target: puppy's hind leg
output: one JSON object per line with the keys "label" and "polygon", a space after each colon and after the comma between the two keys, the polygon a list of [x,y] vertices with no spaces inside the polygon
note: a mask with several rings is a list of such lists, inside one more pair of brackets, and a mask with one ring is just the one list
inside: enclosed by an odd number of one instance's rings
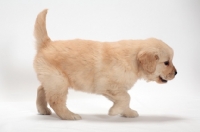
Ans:
{"label": "puppy's hind leg", "polygon": [[47,107],[47,103],[45,93],[43,86],[39,86],[37,92],[37,98],[36,102],[37,108],[39,113],[43,115],[50,115],[51,114],[51,110],[48,108]]}
{"label": "puppy's hind leg", "polygon": [[46,85],[44,86],[46,95],[47,101],[51,107],[60,118],[64,120],[78,120],[82,118],[77,114],[72,113],[66,106],[66,99],[68,91],[69,83],[67,79],[61,75],[51,75],[48,77],[46,77],[47,81],[47,83],[43,83]]}

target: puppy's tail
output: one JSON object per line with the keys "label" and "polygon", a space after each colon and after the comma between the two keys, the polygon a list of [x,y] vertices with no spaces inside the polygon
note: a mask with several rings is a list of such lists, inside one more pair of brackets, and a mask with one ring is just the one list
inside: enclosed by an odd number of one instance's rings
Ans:
{"label": "puppy's tail", "polygon": [[48,10],[46,9],[44,10],[38,14],[37,18],[36,18],[34,30],[34,34],[36,41],[36,46],[37,50],[41,50],[39,49],[46,47],[47,45],[51,40],[48,36],[46,28],[46,15]]}

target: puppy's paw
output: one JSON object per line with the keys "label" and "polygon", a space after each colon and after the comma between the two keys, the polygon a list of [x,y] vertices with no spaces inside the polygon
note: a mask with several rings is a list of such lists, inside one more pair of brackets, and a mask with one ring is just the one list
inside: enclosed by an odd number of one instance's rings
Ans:
{"label": "puppy's paw", "polygon": [[51,115],[51,110],[48,108],[44,108],[42,109],[38,109],[38,112],[42,115]]}
{"label": "puppy's paw", "polygon": [[111,107],[108,114],[111,116],[113,116],[121,114],[123,111],[123,109],[115,107]]}
{"label": "puppy's paw", "polygon": [[72,114],[69,119],[70,120],[78,120],[82,119],[80,115],[76,114]]}
{"label": "puppy's paw", "polygon": [[123,117],[132,118],[138,117],[139,115],[137,111],[131,109],[127,109],[129,110],[126,110],[121,114]]}
{"label": "puppy's paw", "polygon": [[68,113],[66,116],[62,117],[59,117],[63,120],[78,120],[82,119],[80,115],[72,113]]}

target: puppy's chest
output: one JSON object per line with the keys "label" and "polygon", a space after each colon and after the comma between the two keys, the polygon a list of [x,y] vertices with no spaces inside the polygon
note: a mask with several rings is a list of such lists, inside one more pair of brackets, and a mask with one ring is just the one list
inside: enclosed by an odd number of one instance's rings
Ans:
{"label": "puppy's chest", "polygon": [[115,73],[117,74],[115,78],[114,76],[112,79],[114,82],[113,83],[120,85],[118,86],[127,90],[131,89],[132,85],[133,86],[137,79],[136,75],[132,72],[122,72],[120,73]]}

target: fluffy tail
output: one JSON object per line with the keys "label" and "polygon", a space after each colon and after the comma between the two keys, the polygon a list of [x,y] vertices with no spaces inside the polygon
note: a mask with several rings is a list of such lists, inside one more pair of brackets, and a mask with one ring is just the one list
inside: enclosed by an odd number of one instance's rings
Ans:
{"label": "fluffy tail", "polygon": [[37,18],[36,18],[34,30],[34,34],[36,41],[36,46],[37,50],[42,49],[40,48],[46,47],[47,44],[51,41],[49,37],[48,36],[46,28],[46,15],[48,10],[46,9],[44,10],[38,14]]}

